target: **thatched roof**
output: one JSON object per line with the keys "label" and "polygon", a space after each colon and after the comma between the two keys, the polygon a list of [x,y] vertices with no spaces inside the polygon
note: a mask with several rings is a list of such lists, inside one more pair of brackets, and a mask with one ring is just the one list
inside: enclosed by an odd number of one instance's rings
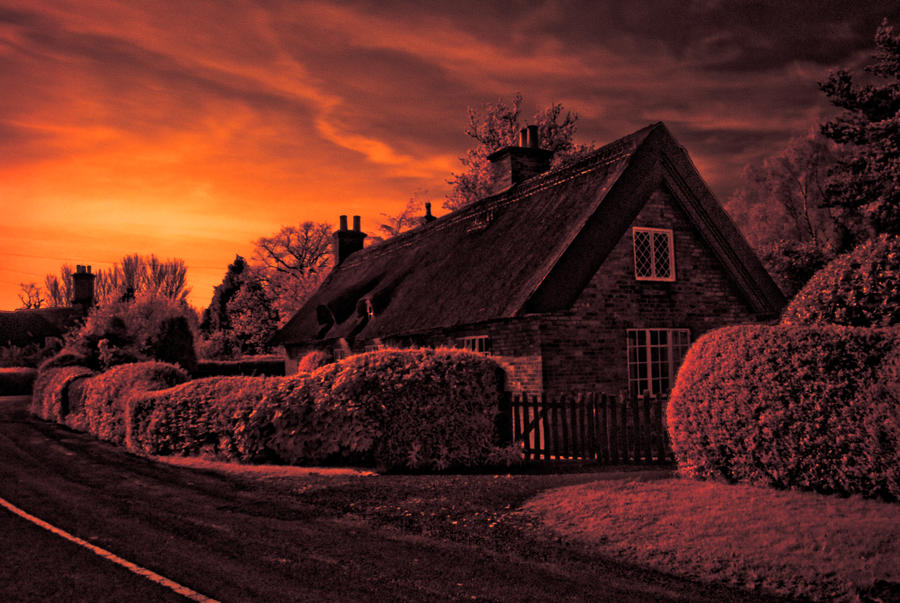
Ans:
{"label": "thatched roof", "polygon": [[62,337],[66,331],[74,326],[79,318],[83,317],[83,313],[80,308],[64,307],[9,311],[0,311],[0,347],[7,347],[13,345],[21,347],[30,343],[43,344],[46,337]]}
{"label": "thatched roof", "polygon": [[[334,269],[308,301],[275,336],[275,344],[300,344],[349,337],[368,339],[417,333],[533,313],[565,309],[572,303],[632,221],[654,186],[667,185],[725,264],[757,313],[776,314],[784,303],[783,297],[741,235],[705,186],[687,156],[662,123],[656,123],[601,148],[579,162],[533,177],[508,189],[379,244],[355,252]],[[368,318],[364,306],[370,302],[375,316]]]}

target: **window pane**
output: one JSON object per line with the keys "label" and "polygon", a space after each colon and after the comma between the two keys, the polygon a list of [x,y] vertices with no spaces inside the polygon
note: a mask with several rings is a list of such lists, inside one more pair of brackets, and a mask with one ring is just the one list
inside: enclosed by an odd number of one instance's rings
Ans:
{"label": "window pane", "polygon": [[645,231],[633,230],[634,243],[635,265],[635,273],[637,277],[653,277],[653,266],[651,252],[651,248],[650,233]]}
{"label": "window pane", "polygon": [[669,237],[668,233],[653,233],[653,250],[655,274],[656,278],[669,278],[671,275],[669,251]]}

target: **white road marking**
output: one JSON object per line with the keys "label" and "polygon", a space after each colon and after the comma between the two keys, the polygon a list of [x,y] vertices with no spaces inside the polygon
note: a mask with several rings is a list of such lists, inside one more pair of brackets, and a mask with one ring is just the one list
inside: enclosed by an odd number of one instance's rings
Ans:
{"label": "white road marking", "polygon": [[94,545],[46,522],[28,513],[0,497],[0,506],[4,507],[11,512],[50,532],[79,545],[98,555],[123,567],[134,573],[166,587],[179,594],[194,601],[205,603],[221,603],[214,599],[210,598],[147,569],[137,565],[120,557],[109,551]]}

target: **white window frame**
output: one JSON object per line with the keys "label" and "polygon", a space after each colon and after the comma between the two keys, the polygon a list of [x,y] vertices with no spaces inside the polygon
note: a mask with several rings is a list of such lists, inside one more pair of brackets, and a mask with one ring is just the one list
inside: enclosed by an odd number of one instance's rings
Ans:
{"label": "white window frame", "polygon": [[[672,229],[668,229],[645,227],[632,227],[632,233],[634,272],[636,280],[643,281],[672,282],[676,281],[675,268],[674,245],[674,234]],[[649,235],[650,257],[650,265],[651,273],[649,276],[645,275],[640,275],[638,269],[638,259],[637,238],[635,235],[639,232],[647,233]],[[667,240],[669,276],[658,276],[656,268],[656,247],[654,243],[654,238],[658,236],[665,236]]]}
{"label": "white window frame", "polygon": [[[639,394],[649,391],[651,395],[668,394],[675,383],[676,374],[691,343],[690,329],[682,328],[656,328],[652,329],[626,329],[626,352],[629,394]],[[661,342],[661,333],[665,333],[665,342]]]}
{"label": "white window frame", "polygon": [[491,347],[491,339],[489,335],[480,335],[476,336],[472,336],[462,337],[458,339],[458,347],[488,356],[492,356]]}

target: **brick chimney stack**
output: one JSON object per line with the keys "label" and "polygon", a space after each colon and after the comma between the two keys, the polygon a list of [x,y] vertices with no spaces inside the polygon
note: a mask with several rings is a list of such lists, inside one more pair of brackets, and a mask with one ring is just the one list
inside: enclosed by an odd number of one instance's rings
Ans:
{"label": "brick chimney stack", "polygon": [[348,231],[347,224],[347,215],[340,215],[340,227],[334,234],[334,252],[335,266],[339,265],[351,254],[363,248],[363,242],[367,235],[360,230],[360,216],[353,216],[353,229]]}
{"label": "brick chimney stack", "polygon": [[511,146],[500,149],[487,157],[490,162],[494,184],[492,194],[498,193],[516,184],[549,170],[553,152],[540,148],[538,125],[530,125],[520,131],[518,146]]}
{"label": "brick chimney stack", "polygon": [[77,265],[76,272],[72,275],[73,281],[73,293],[72,306],[81,306],[85,312],[94,304],[94,283],[95,275],[91,273],[91,266]]}

